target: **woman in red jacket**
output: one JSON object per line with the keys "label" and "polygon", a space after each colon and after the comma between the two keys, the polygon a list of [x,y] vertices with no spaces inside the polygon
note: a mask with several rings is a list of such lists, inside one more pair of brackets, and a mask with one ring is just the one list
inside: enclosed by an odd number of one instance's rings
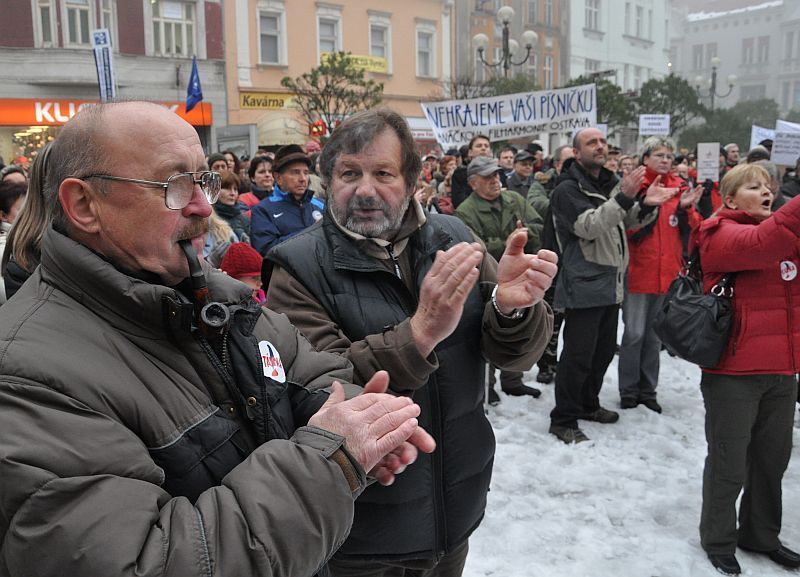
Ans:
{"label": "woman in red jacket", "polygon": [[[794,407],[797,396],[797,383],[794,375],[800,371],[800,280],[797,273],[800,262],[800,199],[792,199],[779,212],[771,213],[772,196],[767,171],[756,165],[738,165],[725,175],[720,186],[723,206],[699,227],[698,239],[706,293],[727,273],[734,273],[734,325],[727,347],[716,368],[703,370],[701,386],[706,412],[706,433],[708,448],[703,480],[703,501],[700,527],[701,543],[713,565],[724,574],[737,575],[741,571],[734,554],[737,548],[766,555],[781,566],[800,568],[800,555],[783,546],[779,539],[782,512],[781,483],[791,455]],[[743,487],[742,493],[737,530],[736,501]]]}
{"label": "woman in red jacket", "polygon": [[691,190],[684,180],[671,172],[674,156],[674,146],[671,140],[660,137],[650,137],[643,144],[642,163],[647,168],[641,190],[643,194],[656,179],[660,179],[660,186],[675,189],[675,195],[661,206],[656,220],[642,228],[628,232],[630,258],[627,273],[626,291],[622,307],[624,330],[619,352],[619,378],[618,383],[622,409],[631,409],[640,404],[660,414],[662,409],[656,398],[656,387],[658,382],[661,344],[652,327],[655,316],[662,305],[664,296],[671,282],[681,269],[690,231],[699,225],[701,218],[693,206],[702,193],[702,187]]}

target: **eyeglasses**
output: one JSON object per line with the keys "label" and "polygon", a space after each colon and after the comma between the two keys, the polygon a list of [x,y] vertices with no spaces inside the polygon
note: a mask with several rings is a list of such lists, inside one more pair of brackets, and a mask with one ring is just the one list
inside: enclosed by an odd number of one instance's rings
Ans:
{"label": "eyeglasses", "polygon": [[169,177],[166,182],[160,182],[128,178],[104,174],[91,174],[79,178],[82,180],[94,178],[108,180],[126,182],[152,187],[160,187],[164,189],[165,203],[170,210],[179,210],[186,207],[191,200],[195,185],[199,184],[203,193],[209,204],[214,204],[218,199],[221,189],[221,178],[219,173],[212,171],[200,171],[175,174]]}

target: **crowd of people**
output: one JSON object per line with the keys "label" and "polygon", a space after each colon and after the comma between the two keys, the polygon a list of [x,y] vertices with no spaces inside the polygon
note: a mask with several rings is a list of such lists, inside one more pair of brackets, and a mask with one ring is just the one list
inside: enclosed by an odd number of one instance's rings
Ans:
{"label": "crowd of people", "polygon": [[[316,142],[260,150],[243,162],[231,150],[205,155],[193,128],[170,112],[145,102],[109,103],[81,110],[25,170],[11,165],[0,170],[0,248],[3,252],[0,318],[0,397],[5,414],[0,429],[0,474],[4,479],[0,548],[7,574],[316,575],[342,577],[459,577],[487,502],[495,443],[486,410],[504,395],[540,397],[542,390],[525,382],[525,373],[538,364],[537,383],[555,385],[549,432],[565,444],[589,441],[578,422],[616,423],[621,413],[598,402],[605,372],[618,352],[619,408],[664,411],[657,397],[661,344],[652,328],[668,287],[691,253],[699,253],[707,291],[727,273],[735,273],[735,328],[719,366],[702,368],[708,454],[704,472],[701,544],[716,569],[739,575],[735,547],[763,553],[782,566],[800,568],[800,556],[780,543],[782,476],[789,462],[800,353],[800,242],[800,164],[780,175],[766,141],[743,156],[734,142],[720,148],[719,178],[698,183],[694,155],[662,137],[647,138],[635,155],[612,148],[599,128],[582,129],[548,155],[539,142],[495,149],[484,134],[445,154],[421,154],[403,117],[385,108],[358,113],[343,121],[321,150]],[[32,557],[25,552],[46,545],[52,554]],[[617,344],[620,311],[625,330]],[[146,144],[131,152],[128,141]]]}

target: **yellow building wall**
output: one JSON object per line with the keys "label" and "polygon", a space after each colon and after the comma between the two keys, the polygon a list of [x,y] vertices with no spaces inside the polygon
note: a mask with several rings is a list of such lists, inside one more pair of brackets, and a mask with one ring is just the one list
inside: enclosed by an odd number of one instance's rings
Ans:
{"label": "yellow building wall", "polygon": [[[317,5],[341,6],[341,22],[340,31],[342,49],[356,55],[369,55],[369,35],[370,13],[380,12],[388,15],[391,28],[391,70],[389,74],[367,73],[368,77],[384,83],[383,103],[408,116],[422,117],[419,101],[429,100],[433,94],[441,91],[441,84],[438,79],[419,78],[416,74],[416,27],[419,19],[435,24],[435,72],[439,78],[450,71],[443,71],[443,42],[451,36],[443,30],[443,3],[439,0],[351,0],[327,3],[310,0],[285,0],[287,43],[287,66],[259,64],[258,0],[225,1],[225,46],[229,125],[257,124],[260,144],[302,143],[309,139],[308,128],[290,104],[289,95],[279,82],[285,76],[296,77],[318,65]],[[243,4],[247,6],[248,63],[250,86],[242,84],[239,79],[240,58],[237,45],[241,40],[237,23],[243,20],[236,12]]]}

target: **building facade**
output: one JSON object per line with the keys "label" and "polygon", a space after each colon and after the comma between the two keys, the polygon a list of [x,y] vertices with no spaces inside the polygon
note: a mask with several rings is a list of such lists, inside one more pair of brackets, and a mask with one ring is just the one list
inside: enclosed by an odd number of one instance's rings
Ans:
{"label": "building facade", "polygon": [[[502,25],[497,18],[498,10],[503,6],[509,6],[514,9],[514,17],[509,26],[510,38],[516,40],[520,46],[512,61],[518,62],[525,57],[525,49],[522,42],[522,32],[529,29],[537,34],[537,39],[527,60],[521,65],[512,65],[509,71],[510,76],[526,75],[540,88],[552,88],[560,86],[567,78],[564,73],[563,59],[566,37],[563,19],[563,7],[567,5],[566,0],[459,0],[455,5],[454,26],[454,35],[457,47],[454,63],[454,77],[465,82],[482,83],[494,75],[503,76],[503,68],[497,65],[502,59]],[[472,44],[473,35],[481,33],[490,39],[483,56],[490,65],[481,62],[476,49]]]}
{"label": "building facade", "polygon": [[441,93],[449,78],[453,59],[452,20],[453,0],[408,0],[401,2],[390,0],[228,0],[224,4],[226,73],[227,79],[228,127],[219,134],[219,144],[240,151],[255,144],[272,145],[307,142],[311,128],[292,105],[291,94],[280,85],[283,77],[297,77],[317,66],[329,51],[347,51],[359,59],[367,71],[367,76],[384,84],[383,102],[406,116],[418,140],[436,145],[419,103]]}
{"label": "building facade", "polygon": [[574,0],[569,2],[568,26],[569,32],[569,53],[567,57],[567,73],[570,78],[601,73],[616,84],[626,92],[637,92],[643,83],[653,78],[661,78],[669,73],[670,23],[670,13],[668,0]]}
{"label": "building facade", "polygon": [[[781,111],[800,110],[800,3],[792,1],[775,0],[766,2],[733,2],[721,3],[703,11],[698,11],[692,5],[684,6],[678,16],[681,20],[672,39],[672,55],[675,71],[699,88],[707,106],[711,103],[709,86],[713,72],[712,59],[717,58],[715,106],[727,108],[739,102],[767,98],[776,100]],[[731,89],[728,82],[729,75],[736,75],[736,81]]]}
{"label": "building facade", "polygon": [[[207,149],[214,148],[215,127],[227,124],[225,101],[225,70],[223,64],[222,5],[220,0],[3,0],[0,22],[0,153],[6,162],[33,154],[41,144],[53,138],[60,127],[83,105],[99,100],[98,77],[92,44],[92,31],[107,28],[111,41],[117,98],[140,98],[162,103],[183,115],[196,127]],[[187,115],[183,109],[192,61],[196,54],[204,101]]]}

